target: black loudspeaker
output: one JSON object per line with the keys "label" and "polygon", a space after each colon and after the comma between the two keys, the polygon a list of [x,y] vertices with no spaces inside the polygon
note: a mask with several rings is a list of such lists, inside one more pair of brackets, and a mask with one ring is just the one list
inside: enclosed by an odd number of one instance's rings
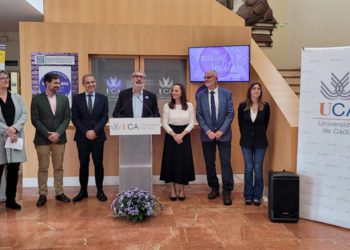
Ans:
{"label": "black loudspeaker", "polygon": [[269,179],[268,202],[268,212],[270,220],[276,222],[297,222],[299,219],[299,186],[300,188],[299,176],[293,173],[289,172],[277,172],[269,171]]}

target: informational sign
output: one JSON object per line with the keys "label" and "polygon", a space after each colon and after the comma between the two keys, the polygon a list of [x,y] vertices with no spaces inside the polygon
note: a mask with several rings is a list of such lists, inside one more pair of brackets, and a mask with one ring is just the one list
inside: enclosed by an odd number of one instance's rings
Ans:
{"label": "informational sign", "polygon": [[45,74],[50,73],[54,73],[58,75],[61,83],[60,88],[58,92],[68,97],[70,105],[71,105],[72,96],[79,93],[78,65],[78,53],[32,53],[32,94],[36,95],[45,91],[45,85],[44,78]]}
{"label": "informational sign", "polygon": [[0,70],[5,70],[5,66],[6,52],[6,45],[0,44]]}
{"label": "informational sign", "polygon": [[297,171],[300,176],[300,216],[304,218],[350,228],[350,110],[350,83],[349,79],[350,65],[350,47],[341,47],[337,48],[330,48],[304,49],[302,53],[301,80],[298,149]]}

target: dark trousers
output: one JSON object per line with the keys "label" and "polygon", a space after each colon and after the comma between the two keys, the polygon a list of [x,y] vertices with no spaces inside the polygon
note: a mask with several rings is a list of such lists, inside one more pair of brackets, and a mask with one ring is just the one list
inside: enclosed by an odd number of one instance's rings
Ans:
{"label": "dark trousers", "polygon": [[206,167],[206,171],[208,184],[212,189],[219,190],[219,183],[216,172],[216,168],[215,164],[216,158],[216,146],[218,147],[221,166],[222,177],[223,187],[223,192],[229,194],[233,189],[234,185],[233,174],[231,166],[231,141],[224,142],[216,141],[210,142],[202,142],[202,146]]}
{"label": "dark trousers", "polygon": [[78,154],[79,155],[80,167],[79,179],[82,191],[86,191],[87,189],[89,175],[89,171],[90,153],[91,153],[94,165],[96,186],[98,190],[103,190],[104,169],[103,162],[104,142],[96,142],[92,141],[90,142],[77,142]]}
{"label": "dark trousers", "polygon": [[[6,198],[8,201],[13,200],[15,200],[17,190],[18,176],[19,169],[20,163],[7,163],[7,168],[6,187]],[[1,179],[5,164],[1,164],[3,165],[0,165],[0,185],[1,183]]]}

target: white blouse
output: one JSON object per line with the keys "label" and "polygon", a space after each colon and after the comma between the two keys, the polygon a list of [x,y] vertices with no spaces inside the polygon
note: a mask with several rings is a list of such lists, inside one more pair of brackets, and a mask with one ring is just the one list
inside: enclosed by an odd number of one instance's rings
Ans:
{"label": "white blouse", "polygon": [[162,125],[165,131],[169,134],[173,131],[169,125],[169,124],[174,125],[180,126],[188,124],[188,126],[184,129],[188,132],[189,132],[193,129],[195,120],[194,115],[193,105],[191,103],[187,102],[188,106],[188,110],[182,110],[182,105],[175,105],[174,109],[170,109],[168,103],[164,105],[163,112],[162,121]]}
{"label": "white blouse", "polygon": [[253,108],[250,108],[250,113],[252,122],[254,123],[256,119],[258,112],[254,112]]}

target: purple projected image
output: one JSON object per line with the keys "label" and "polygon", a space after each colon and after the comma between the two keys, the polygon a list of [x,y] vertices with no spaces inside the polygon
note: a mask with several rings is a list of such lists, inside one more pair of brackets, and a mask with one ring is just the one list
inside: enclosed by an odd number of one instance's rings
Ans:
{"label": "purple projected image", "polygon": [[203,78],[206,71],[211,70],[216,70],[218,74],[218,82],[248,82],[250,79],[250,49],[249,45],[237,45],[235,46],[201,47],[193,47],[189,48],[190,77],[190,82],[202,82],[205,80]]}

